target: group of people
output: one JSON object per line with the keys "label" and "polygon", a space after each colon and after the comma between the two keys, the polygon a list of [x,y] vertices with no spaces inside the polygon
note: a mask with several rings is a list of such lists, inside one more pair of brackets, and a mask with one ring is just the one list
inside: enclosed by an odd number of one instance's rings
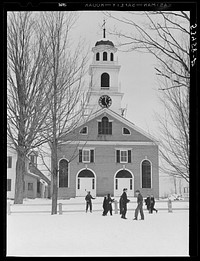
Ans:
{"label": "group of people", "polygon": [[[121,196],[119,202],[121,218],[126,219],[127,208],[127,204],[131,201],[127,198],[127,188],[124,188]],[[144,220],[143,203],[143,197],[139,190],[136,190],[137,202],[137,207],[136,207],[133,220],[137,220],[138,219],[138,215],[140,212],[141,220]],[[110,213],[111,216],[112,214],[112,204],[114,201],[115,200],[111,198],[110,194],[108,194],[104,197],[103,204],[103,216],[106,216],[109,211]],[[158,210],[154,208],[155,204],[155,200],[153,195],[148,195],[146,199],[145,198],[145,203],[150,214],[152,214],[154,209],[155,210],[157,214]],[[88,207],[90,207],[90,212],[92,212],[92,201],[90,200],[94,199],[90,193],[89,191],[85,198],[86,202],[86,214],[88,210]]]}

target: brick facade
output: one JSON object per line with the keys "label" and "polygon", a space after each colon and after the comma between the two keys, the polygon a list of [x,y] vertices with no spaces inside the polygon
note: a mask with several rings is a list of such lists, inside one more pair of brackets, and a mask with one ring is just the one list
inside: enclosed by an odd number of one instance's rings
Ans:
{"label": "brick facade", "polygon": [[[125,119],[118,115],[107,109],[103,109],[92,119],[86,124],[82,125],[74,131],[74,133],[65,138],[68,140],[73,140],[74,142],[67,142],[60,146],[58,153],[60,159],[65,158],[70,162],[69,165],[68,179],[69,183],[67,188],[63,187],[58,189],[58,198],[68,198],[77,196],[77,175],[81,170],[86,169],[93,171],[95,174],[95,186],[96,196],[103,196],[107,193],[115,194],[114,188],[115,186],[115,175],[119,170],[124,169],[128,170],[133,176],[133,180],[132,197],[136,189],[140,189],[145,198],[149,194],[153,194],[157,199],[159,196],[159,184],[158,161],[158,146],[152,139],[135,129],[137,127]],[[147,159],[151,164],[151,188],[142,188],[141,175],[142,171],[141,166],[143,160]],[[112,135],[98,135],[98,122],[105,114],[112,122]],[[94,150],[94,162],[88,163],[79,162],[79,149],[90,149]],[[131,163],[116,163],[116,151],[121,149],[131,150]],[[79,133],[83,126],[88,126],[88,135],[82,135]],[[127,127],[131,133],[130,135],[122,135],[122,127]],[[72,139],[73,134],[77,139]],[[128,193],[131,192],[129,188]]]}

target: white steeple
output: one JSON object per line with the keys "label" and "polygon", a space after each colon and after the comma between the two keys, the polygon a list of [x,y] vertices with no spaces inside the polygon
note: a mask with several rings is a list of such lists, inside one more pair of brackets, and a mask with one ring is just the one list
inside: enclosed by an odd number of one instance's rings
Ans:
{"label": "white steeple", "polygon": [[[118,63],[116,56],[117,49],[114,45],[112,41],[106,39],[105,27],[104,25],[103,32],[103,39],[97,41],[95,45],[92,49],[93,54],[94,53],[92,62],[89,68],[89,74],[91,78],[90,85],[90,96],[89,100],[88,109],[93,112],[97,111],[103,107],[108,107],[112,110],[121,115],[121,100],[124,94],[120,92],[120,86],[118,78],[120,69],[121,66]],[[102,101],[102,96],[104,97]]]}

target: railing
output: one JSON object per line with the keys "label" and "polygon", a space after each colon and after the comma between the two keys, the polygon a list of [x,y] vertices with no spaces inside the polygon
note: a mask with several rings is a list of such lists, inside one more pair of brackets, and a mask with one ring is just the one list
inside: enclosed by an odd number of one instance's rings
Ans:
{"label": "railing", "polygon": [[[21,205],[12,204],[9,202],[7,202],[7,214],[11,216],[11,213],[51,213],[51,204],[19,204]],[[85,212],[85,207],[84,208],[74,209],[64,209],[64,206],[85,206],[85,204],[86,203],[80,202],[81,203],[74,202],[75,203],[71,202],[67,203],[58,203],[57,206],[58,213],[61,215],[65,212]],[[176,202],[172,203],[171,199],[167,201],[159,201],[155,203],[161,203],[165,202],[166,203],[166,207],[156,207],[157,210],[166,210],[170,213],[172,213],[174,209],[175,210],[189,210],[189,207],[175,207],[171,205],[176,205]],[[97,206],[98,204],[101,208],[91,210],[94,212],[103,212],[102,206],[102,202],[93,202],[93,205]],[[114,206],[113,210],[115,214],[119,214],[119,203],[116,199],[114,202]],[[49,209],[32,209],[35,207],[39,207],[42,206],[44,207],[49,206]],[[22,210],[17,210],[12,208],[19,208],[17,207],[21,208],[22,206]],[[128,210],[134,210],[136,209],[132,208],[128,207]],[[130,203],[137,203],[134,201],[130,201]],[[28,209],[29,207],[33,207],[29,210]],[[144,211],[146,212],[147,211],[144,207]],[[26,209],[24,208],[27,207]]]}

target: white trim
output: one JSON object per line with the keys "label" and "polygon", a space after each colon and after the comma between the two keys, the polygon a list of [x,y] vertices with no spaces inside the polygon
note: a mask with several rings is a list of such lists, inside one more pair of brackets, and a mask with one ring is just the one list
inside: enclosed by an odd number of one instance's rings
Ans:
{"label": "white trim", "polygon": [[[113,181],[114,185],[114,195],[116,190],[115,187],[115,182],[117,173],[122,170],[126,170],[130,172],[132,176],[132,181],[133,179],[132,184],[132,190],[134,193],[134,189],[135,179],[134,175],[132,171],[126,168],[123,168],[119,169],[115,172],[114,177],[114,181],[113,179],[114,183]],[[130,192],[130,187],[128,189]]]}
{"label": "white trim", "polygon": [[62,142],[62,144],[72,144],[77,145],[75,144],[86,145],[84,144],[91,145],[105,145],[120,146],[137,145],[148,145],[152,146],[152,145],[156,146],[158,145],[154,142],[150,142],[146,141],[147,142],[140,141],[142,142],[138,141],[88,141],[84,140],[86,141],[70,141]]}
{"label": "white trim", "polygon": [[67,160],[68,164],[68,187],[67,188],[71,187],[70,186],[70,164],[69,160],[65,157],[63,157],[59,159],[58,164],[58,173],[57,177],[58,181],[57,179],[58,188],[60,188],[59,185],[59,164],[62,159],[63,159]]}
{"label": "white trim", "polygon": [[146,160],[150,162],[151,170],[151,187],[146,189],[152,189],[152,164],[151,160],[148,159],[146,155],[145,158],[146,159],[141,160],[140,165],[140,187],[142,190],[142,162]]}
{"label": "white trim", "polygon": [[95,189],[94,187],[95,195],[96,197],[97,188],[96,184],[96,180],[97,180],[95,172],[91,169],[89,168],[83,168],[79,170],[76,175],[76,182],[75,187],[76,185],[75,189],[76,195],[77,193],[78,187],[77,189],[78,181],[78,176],[81,171],[86,169],[90,171],[94,174],[95,184],[94,182]]}

